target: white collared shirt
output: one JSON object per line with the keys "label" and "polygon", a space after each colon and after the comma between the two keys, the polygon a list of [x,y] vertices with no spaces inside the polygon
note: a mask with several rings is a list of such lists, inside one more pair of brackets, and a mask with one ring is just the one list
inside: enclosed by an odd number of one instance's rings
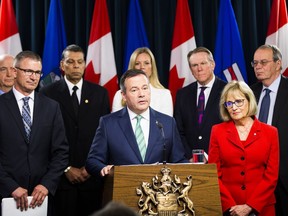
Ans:
{"label": "white collared shirt", "polygon": [[197,84],[197,94],[196,103],[198,107],[198,99],[201,91],[201,87],[207,87],[204,92],[205,98],[205,108],[211,92],[211,90],[215,81],[215,75],[213,75],[213,77],[211,81],[207,84],[203,86],[204,85],[201,85],[198,81]]}
{"label": "white collared shirt", "polygon": [[31,119],[31,123],[33,123],[34,104],[34,99],[35,95],[33,90],[32,93],[30,95],[26,96],[21,93],[15,89],[14,85],[12,89],[12,90],[15,96],[18,106],[21,116],[22,114],[22,110],[24,103],[23,99],[24,97],[28,97],[30,98],[28,102],[29,104]]}
{"label": "white collared shirt", "polygon": [[83,79],[80,80],[76,85],[72,83],[68,80],[66,76],[64,76],[64,79],[67,84],[70,94],[71,97],[73,92],[73,87],[76,86],[78,87],[78,91],[77,89],[76,93],[79,103],[81,103],[81,95],[82,91]]}
{"label": "white collared shirt", "polygon": [[263,90],[267,88],[271,90],[270,94],[270,104],[269,111],[268,115],[267,124],[272,125],[272,121],[274,110],[274,108],[276,100],[277,94],[281,79],[281,74],[277,79],[276,78],[270,86],[267,86],[269,87],[263,85],[263,87],[260,96],[258,104],[258,111],[256,116],[259,117],[259,113],[261,108],[261,104],[264,96],[266,92],[267,91]]}
{"label": "white collared shirt", "polygon": [[[146,147],[148,146],[149,133],[150,129],[150,109],[148,108],[145,112],[141,113],[142,118],[143,117],[140,122],[141,127],[144,134],[144,136]],[[138,115],[132,111],[127,107],[128,112],[133,131],[135,134],[135,130],[137,121],[136,117]]]}

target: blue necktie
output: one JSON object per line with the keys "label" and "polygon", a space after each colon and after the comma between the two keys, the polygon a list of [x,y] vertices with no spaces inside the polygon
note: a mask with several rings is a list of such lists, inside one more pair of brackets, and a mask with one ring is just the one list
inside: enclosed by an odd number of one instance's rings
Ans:
{"label": "blue necktie", "polygon": [[205,101],[205,96],[204,92],[207,87],[202,87],[204,86],[200,87],[201,89],[201,91],[198,98],[198,108],[197,106],[198,114],[198,125],[201,125],[203,118],[204,113]]}
{"label": "blue necktie", "polygon": [[267,123],[268,116],[269,112],[270,104],[270,94],[271,90],[267,88],[263,90],[266,91],[266,92],[262,100],[261,105],[259,116],[259,120],[262,122]]}
{"label": "blue necktie", "polygon": [[29,101],[29,97],[25,97],[23,98],[22,98],[24,103],[22,109],[22,117],[24,125],[26,138],[26,139],[29,144],[30,138],[31,128],[32,124],[31,120],[30,109],[28,101]]}
{"label": "blue necktie", "polygon": [[146,146],[144,136],[144,134],[141,127],[140,122],[143,117],[141,115],[137,115],[136,117],[137,121],[135,129],[135,133],[136,141],[137,141],[140,153],[143,160],[144,162],[145,158],[146,150]]}

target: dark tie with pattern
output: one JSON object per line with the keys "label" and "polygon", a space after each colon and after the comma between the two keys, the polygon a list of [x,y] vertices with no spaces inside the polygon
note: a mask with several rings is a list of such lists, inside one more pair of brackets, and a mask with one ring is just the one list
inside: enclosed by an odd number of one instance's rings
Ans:
{"label": "dark tie with pattern", "polygon": [[27,142],[29,143],[30,139],[31,128],[32,124],[31,119],[30,109],[28,101],[29,101],[29,97],[24,97],[23,99],[22,97],[24,104],[23,102],[22,111],[22,117],[24,125],[25,133]]}
{"label": "dark tie with pattern", "polygon": [[266,92],[262,100],[261,105],[259,116],[259,120],[262,122],[267,123],[269,111],[270,105],[270,94],[271,90],[267,88],[263,90],[266,91]]}
{"label": "dark tie with pattern", "polygon": [[79,103],[78,98],[76,92],[78,89],[78,88],[79,87],[75,86],[71,89],[73,89],[73,92],[71,98],[72,96],[72,101],[74,110],[76,115],[78,115]]}
{"label": "dark tie with pattern", "polygon": [[201,89],[198,99],[198,109],[197,107],[198,113],[198,124],[201,125],[203,118],[204,113],[205,101],[205,96],[204,92],[207,87],[200,87]]}

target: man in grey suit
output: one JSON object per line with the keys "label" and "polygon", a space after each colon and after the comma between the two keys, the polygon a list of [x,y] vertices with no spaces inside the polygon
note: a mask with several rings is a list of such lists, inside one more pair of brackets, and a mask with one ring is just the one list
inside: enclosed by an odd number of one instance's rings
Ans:
{"label": "man in grey suit", "polygon": [[[288,93],[288,79],[281,75],[282,65],[282,55],[279,49],[273,45],[262,45],[255,51],[253,60],[251,63],[257,79],[260,81],[250,87],[252,89],[258,102],[259,116],[260,120],[262,120],[262,113],[261,109],[266,108],[268,112],[267,121],[265,118],[265,123],[275,126],[278,130],[280,155],[279,174],[278,183],[275,191],[276,199],[276,203],[275,207],[277,216],[288,216],[288,209],[287,205],[288,201],[288,173],[287,169],[288,165]],[[265,95],[266,89],[269,89],[269,97],[270,103],[263,103]]]}
{"label": "man in grey suit", "polygon": [[[85,69],[85,56],[81,47],[73,44],[66,47],[63,51],[60,66],[65,75],[63,79],[48,86],[41,89],[41,92],[47,96],[59,102],[63,117],[68,141],[70,149],[69,154],[69,163],[66,169],[63,173],[59,186],[56,193],[56,210],[57,216],[67,215],[72,216],[88,216],[101,207],[101,181],[95,177],[89,175],[84,167],[91,144],[101,116],[110,113],[109,99],[107,90],[103,87],[83,80],[83,76]],[[77,112],[74,108],[73,97],[76,96],[77,104]],[[76,93],[74,96],[73,89],[77,87]]]}
{"label": "man in grey suit", "polygon": [[[187,57],[190,69],[193,75],[197,81],[177,91],[174,113],[174,117],[175,117],[182,142],[185,148],[185,152],[187,159],[191,158],[193,149],[204,149],[205,152],[208,153],[211,129],[213,125],[222,122],[219,113],[219,102],[221,93],[226,83],[218,78],[214,74],[215,62],[212,54],[206,47],[198,47],[188,53]],[[201,89],[203,89],[204,97],[205,99],[202,113],[199,112],[199,98],[201,98]]]}
{"label": "man in grey suit", "polygon": [[[41,59],[38,55],[30,51],[22,51],[15,57],[13,73],[15,80],[14,87],[8,93],[4,93],[0,98],[0,194],[1,198],[12,197],[16,200],[18,210],[27,210],[28,206],[34,208],[41,205],[47,195],[49,199],[48,204],[48,215],[52,215],[52,211],[53,198],[61,176],[68,162],[68,145],[66,141],[64,124],[58,103],[42,95],[36,93],[35,89],[38,85],[41,75],[42,64]],[[27,196],[33,196],[31,203],[28,203]]]}
{"label": "man in grey suit", "polygon": [[[104,176],[109,174],[110,170],[113,165],[149,164],[166,161],[170,163],[186,162],[184,155],[184,151],[179,134],[177,129],[175,120],[167,115],[161,113],[154,110],[150,107],[150,93],[149,80],[144,72],[140,70],[133,69],[126,72],[121,76],[120,85],[123,100],[126,102],[127,106],[121,110],[105,116],[100,119],[100,123],[95,135],[86,163],[86,168],[89,173],[96,176]],[[164,143],[166,147],[164,151]]]}

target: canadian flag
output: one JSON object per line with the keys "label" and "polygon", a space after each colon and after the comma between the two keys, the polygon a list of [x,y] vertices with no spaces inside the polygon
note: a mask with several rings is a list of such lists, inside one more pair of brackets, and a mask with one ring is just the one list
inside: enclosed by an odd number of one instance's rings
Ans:
{"label": "canadian flag", "polygon": [[189,9],[188,0],[178,0],[177,2],[176,15],[175,20],[171,54],[170,65],[169,87],[174,103],[176,96],[177,90],[189,84],[195,80],[195,79],[190,71],[189,65],[187,60],[187,56],[188,52],[196,48],[196,44],[192,22]]}
{"label": "canadian flag", "polygon": [[288,20],[287,15],[286,0],[273,0],[272,5],[267,35],[266,40],[266,44],[276,45],[281,51],[282,55],[282,65],[283,69],[282,71],[285,76],[288,76]]}
{"label": "canadian flag", "polygon": [[20,38],[16,21],[16,19],[12,2],[12,0],[1,0],[0,11],[0,54],[9,54],[14,56],[18,54],[18,53],[22,51],[22,48]]}
{"label": "canadian flag", "polygon": [[108,90],[110,102],[110,106],[112,107],[112,101],[115,94],[118,89],[118,83],[114,53],[112,38],[106,2],[106,0],[96,0],[95,2],[94,11],[91,28],[90,35],[89,43],[86,62],[87,62],[85,76],[84,74],[84,79],[98,84],[104,86]]}

